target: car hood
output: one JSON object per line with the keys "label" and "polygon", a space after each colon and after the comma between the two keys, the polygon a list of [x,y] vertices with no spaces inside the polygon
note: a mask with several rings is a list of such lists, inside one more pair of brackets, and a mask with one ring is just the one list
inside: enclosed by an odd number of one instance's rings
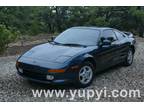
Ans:
{"label": "car hood", "polygon": [[56,62],[63,63],[67,61],[69,59],[78,54],[83,54],[81,53],[87,52],[96,48],[96,46],[86,47],[75,47],[67,46],[59,45],[55,45],[48,43],[40,45],[39,45],[33,48],[24,54],[21,58],[28,58],[36,60],[42,60],[52,62]]}

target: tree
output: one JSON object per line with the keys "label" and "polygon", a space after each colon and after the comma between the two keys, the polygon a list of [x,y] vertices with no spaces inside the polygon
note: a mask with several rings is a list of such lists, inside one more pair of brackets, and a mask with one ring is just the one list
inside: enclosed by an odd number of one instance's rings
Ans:
{"label": "tree", "polygon": [[144,37],[144,9],[143,9],[139,7],[138,7],[134,9],[131,14],[132,14],[134,24],[137,31],[140,37]]}
{"label": "tree", "polygon": [[9,43],[12,42],[17,38],[18,34],[17,32],[14,32],[6,28],[6,26],[2,25],[0,25],[0,53],[1,53],[7,48]]}
{"label": "tree", "polygon": [[85,6],[73,7],[49,6],[51,7],[0,7],[0,24],[4,25],[7,29],[10,27],[21,32],[22,35],[36,35],[40,33],[51,33],[60,32],[66,29],[67,28],[74,26],[107,26],[115,28],[122,30],[134,32],[135,33],[142,37],[144,35],[143,30],[144,32],[144,8],[142,7],[114,7],[116,6],[110,7],[89,7]]}

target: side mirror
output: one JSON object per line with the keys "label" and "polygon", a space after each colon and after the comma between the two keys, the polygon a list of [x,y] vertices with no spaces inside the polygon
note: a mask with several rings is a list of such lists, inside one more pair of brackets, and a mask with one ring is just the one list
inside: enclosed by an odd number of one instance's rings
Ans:
{"label": "side mirror", "polygon": [[111,41],[107,38],[101,37],[100,41],[101,39],[101,43],[100,46],[102,47],[106,47],[110,46],[112,41]]}
{"label": "side mirror", "polygon": [[111,41],[111,42],[115,41],[114,37],[108,37],[107,40]]}
{"label": "side mirror", "polygon": [[100,40],[102,42],[107,39],[105,37],[101,37]]}

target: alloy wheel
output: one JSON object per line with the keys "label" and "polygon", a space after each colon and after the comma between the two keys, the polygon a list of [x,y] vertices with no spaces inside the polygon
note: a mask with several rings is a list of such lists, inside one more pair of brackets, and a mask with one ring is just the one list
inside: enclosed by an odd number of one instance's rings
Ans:
{"label": "alloy wheel", "polygon": [[91,67],[89,66],[83,66],[80,70],[79,75],[79,79],[80,83],[84,84],[84,85],[89,83],[92,79],[93,75],[93,71]]}
{"label": "alloy wheel", "polygon": [[133,54],[131,50],[130,49],[127,56],[127,60],[128,64],[131,64],[133,60]]}

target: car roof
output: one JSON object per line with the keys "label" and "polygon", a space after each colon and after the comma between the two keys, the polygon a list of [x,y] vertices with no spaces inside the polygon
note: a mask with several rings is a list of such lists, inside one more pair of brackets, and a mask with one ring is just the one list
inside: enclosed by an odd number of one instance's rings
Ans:
{"label": "car roof", "polygon": [[112,29],[114,28],[106,27],[97,27],[89,26],[91,27],[83,26],[79,26],[75,27],[71,27],[70,29],[72,28],[81,29],[92,29],[101,30]]}

